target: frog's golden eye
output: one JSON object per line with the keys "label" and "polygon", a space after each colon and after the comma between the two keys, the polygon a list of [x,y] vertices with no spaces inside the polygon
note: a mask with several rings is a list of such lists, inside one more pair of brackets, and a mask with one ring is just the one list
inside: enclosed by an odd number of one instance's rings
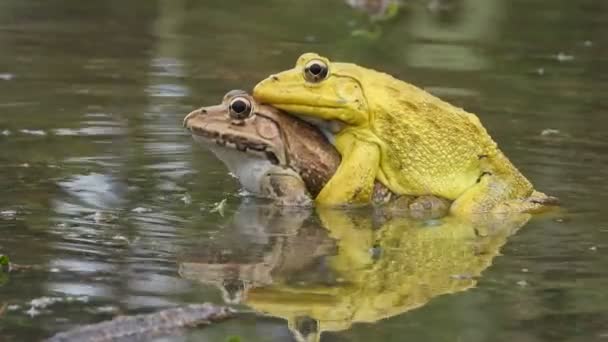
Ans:
{"label": "frog's golden eye", "polygon": [[321,81],[325,79],[328,75],[328,66],[323,60],[313,59],[306,64],[304,70],[304,76],[307,81],[312,83],[316,83]]}
{"label": "frog's golden eye", "polygon": [[229,106],[229,112],[230,116],[234,119],[241,120],[245,119],[251,116],[252,112],[252,105],[250,100],[244,97],[235,97],[230,101]]}

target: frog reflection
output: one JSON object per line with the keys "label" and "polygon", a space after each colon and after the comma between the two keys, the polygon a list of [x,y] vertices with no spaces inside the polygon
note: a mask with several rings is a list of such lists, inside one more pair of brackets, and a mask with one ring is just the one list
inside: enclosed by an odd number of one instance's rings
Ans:
{"label": "frog reflection", "polygon": [[[298,341],[319,341],[322,332],[346,330],[354,323],[365,322],[372,323],[422,306],[437,296],[465,290],[475,286],[477,277],[489,266],[508,237],[528,221],[530,215],[514,215],[477,219],[475,223],[450,217],[439,220],[416,220],[395,213],[318,209],[322,227],[315,225],[314,220],[284,220],[290,216],[275,212],[282,220],[271,219],[267,222],[282,222],[281,226],[269,224],[267,229],[285,232],[280,243],[276,240],[270,243],[264,260],[252,261],[266,272],[242,272],[250,266],[240,265],[240,280],[245,286],[233,286],[239,293],[240,302],[265,315],[283,318]],[[207,271],[212,265],[203,263],[197,272],[183,272],[186,268],[182,265],[182,275],[208,283],[215,281],[229,291],[236,278],[228,272],[224,278],[211,279]]]}
{"label": "frog reflection", "polygon": [[321,277],[332,278],[323,270],[324,256],[337,254],[335,240],[329,237],[329,232],[310,221],[311,210],[304,208],[292,208],[261,204],[257,201],[253,200],[248,202],[244,202],[226,227],[222,229],[222,238],[211,241],[206,240],[204,245],[198,245],[180,257],[179,274],[185,278],[195,280],[217,287],[226,303],[231,304],[246,303],[248,293],[252,288],[270,286],[275,283],[294,281],[310,281],[305,275],[315,277],[314,282],[324,282]]}

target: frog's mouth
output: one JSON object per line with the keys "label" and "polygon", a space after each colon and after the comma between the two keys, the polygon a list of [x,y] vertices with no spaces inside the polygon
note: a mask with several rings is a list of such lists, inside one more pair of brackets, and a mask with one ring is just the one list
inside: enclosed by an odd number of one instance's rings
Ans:
{"label": "frog's mouth", "polygon": [[196,141],[206,144],[214,144],[221,147],[231,149],[250,155],[266,159],[274,165],[282,164],[286,164],[285,154],[278,151],[276,147],[263,139],[241,132],[232,132],[219,125],[214,125],[210,123],[204,126],[193,126],[187,127],[193,135]]}
{"label": "frog's mouth", "polygon": [[217,131],[212,129],[203,129],[194,127],[189,130],[191,131],[197,141],[207,144],[215,144],[221,147],[227,148],[266,159],[275,165],[284,163],[285,161],[282,154],[277,153],[275,148],[261,139],[252,139],[252,137],[245,137],[241,135],[237,135],[226,132]]}

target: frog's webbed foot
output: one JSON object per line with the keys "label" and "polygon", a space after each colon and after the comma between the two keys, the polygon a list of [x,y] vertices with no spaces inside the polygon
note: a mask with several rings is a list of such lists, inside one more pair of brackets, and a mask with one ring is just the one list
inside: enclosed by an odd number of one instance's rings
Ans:
{"label": "frog's webbed foot", "polygon": [[417,219],[434,219],[443,217],[447,215],[452,201],[444,198],[430,195],[414,196],[401,195],[391,200],[385,207],[391,212],[405,214],[408,216]]}
{"label": "frog's webbed foot", "polygon": [[531,203],[543,205],[548,206],[557,206],[561,204],[559,198],[552,196],[547,195],[544,193],[535,190],[532,194],[528,199]]}
{"label": "frog's webbed foot", "polygon": [[549,196],[541,192],[535,191],[528,197],[523,199],[515,199],[506,201],[496,206],[492,211],[497,213],[508,212],[517,212],[534,214],[548,211],[559,206],[560,202],[558,198],[553,196]]}
{"label": "frog's webbed foot", "polygon": [[558,204],[560,202],[554,197],[548,196],[540,192],[533,190],[531,184],[523,178],[515,178],[498,175],[486,171],[482,173],[476,184],[467,190],[457,199],[454,202],[450,208],[451,213],[457,215],[463,215],[487,213],[499,214],[512,213],[535,213],[547,210],[549,208]]}
{"label": "frog's webbed foot", "polygon": [[280,173],[267,173],[262,179],[260,189],[263,197],[270,199],[276,204],[282,206],[309,207],[313,205],[312,199],[302,179],[295,175]]}

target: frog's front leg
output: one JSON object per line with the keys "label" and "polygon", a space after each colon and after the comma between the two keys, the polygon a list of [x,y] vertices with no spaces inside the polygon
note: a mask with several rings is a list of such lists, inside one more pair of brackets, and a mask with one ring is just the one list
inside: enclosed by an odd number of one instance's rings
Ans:
{"label": "frog's front leg", "polygon": [[277,204],[281,206],[285,206],[308,207],[312,206],[312,199],[302,179],[297,174],[281,170],[278,172],[273,172],[271,171],[264,175],[261,181],[260,190],[263,196],[272,200]]}
{"label": "frog's front leg", "polygon": [[348,133],[337,135],[335,144],[342,157],[341,163],[335,173],[321,191],[316,199],[316,203],[320,205],[333,206],[343,205],[351,203],[370,203],[374,189],[374,181],[376,177],[379,166],[380,158],[380,149],[376,144],[360,140],[353,135]]}

